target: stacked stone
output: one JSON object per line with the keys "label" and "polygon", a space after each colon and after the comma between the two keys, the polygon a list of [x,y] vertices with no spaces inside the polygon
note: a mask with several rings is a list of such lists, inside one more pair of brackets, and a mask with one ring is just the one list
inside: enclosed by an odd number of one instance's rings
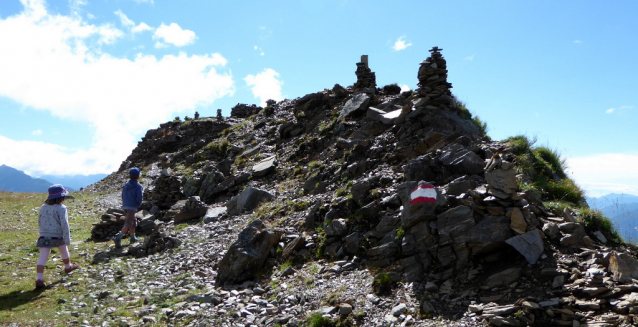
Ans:
{"label": "stacked stone", "polygon": [[263,108],[255,105],[255,104],[250,105],[237,103],[238,104],[231,109],[231,117],[240,118],[246,118],[256,114],[260,112]]}
{"label": "stacked stone", "polygon": [[[91,239],[95,241],[100,241],[109,240],[119,232],[121,231],[125,221],[124,211],[121,209],[109,208],[101,217],[101,222],[93,224],[93,228],[91,231]],[[136,214],[137,223],[136,234],[141,235],[148,235],[157,227],[153,215],[143,209]]]}
{"label": "stacked stone", "polygon": [[138,257],[142,257],[165,251],[172,248],[176,248],[180,246],[182,242],[178,238],[167,236],[162,233],[154,233],[149,236],[144,238],[144,241],[133,245],[128,248],[128,252],[132,255]]}
{"label": "stacked stone", "polygon": [[161,209],[165,209],[169,208],[178,201],[184,198],[184,194],[182,192],[182,185],[183,183],[181,178],[177,176],[160,176],[157,180],[153,188],[145,191],[144,198],[149,200]]}
{"label": "stacked stone", "polygon": [[357,63],[357,69],[355,73],[357,77],[357,81],[354,86],[355,91],[359,90],[368,89],[376,89],[376,76],[374,72],[372,72],[368,66],[368,55],[361,55],[361,62]]}
{"label": "stacked stone", "polygon": [[439,51],[442,50],[435,46],[429,51],[432,52],[431,56],[421,63],[418,73],[418,81],[419,89],[416,90],[421,98],[428,98],[427,104],[434,105],[449,105],[452,101],[452,95],[449,89],[452,88],[452,84],[447,82],[447,75],[446,62]]}
{"label": "stacked stone", "polygon": [[101,217],[101,222],[93,224],[93,228],[91,232],[91,239],[98,241],[102,240],[106,240],[113,237],[115,235],[120,231],[124,224],[125,218],[123,210],[110,208]]}

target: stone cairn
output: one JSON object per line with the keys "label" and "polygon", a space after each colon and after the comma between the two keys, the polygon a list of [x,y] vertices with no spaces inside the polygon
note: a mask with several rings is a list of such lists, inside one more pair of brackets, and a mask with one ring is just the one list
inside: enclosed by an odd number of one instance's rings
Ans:
{"label": "stone cairn", "polygon": [[375,89],[376,87],[376,77],[375,73],[371,71],[371,70],[368,66],[368,55],[361,55],[361,62],[357,63],[357,69],[355,73],[357,77],[357,81],[354,86],[354,90],[357,91],[357,90],[370,89],[368,88]]}
{"label": "stone cairn", "polygon": [[222,111],[222,109],[217,109],[217,119],[221,121],[223,120]]}
{"label": "stone cairn", "polygon": [[[101,221],[98,223],[94,223],[91,232],[91,239],[95,241],[104,241],[112,239],[123,227],[125,220],[125,215],[123,209],[109,208],[101,217]],[[157,227],[153,216],[145,210],[143,210],[136,213],[136,217],[138,224],[136,230],[136,235],[149,235]]]}
{"label": "stone cairn", "polygon": [[448,105],[452,103],[452,95],[449,89],[452,88],[452,84],[447,81],[447,75],[446,62],[440,53],[441,49],[435,46],[430,50],[431,56],[424,61],[420,63],[420,67],[418,73],[418,84],[419,88],[417,90],[419,97],[426,99],[428,105]]}
{"label": "stone cairn", "polygon": [[238,103],[237,105],[232,108],[231,109],[231,117],[240,118],[247,118],[251,116],[260,112],[263,108],[255,105],[255,104],[250,105]]}
{"label": "stone cairn", "polygon": [[169,208],[178,201],[184,199],[184,194],[182,193],[183,183],[181,177],[170,175],[167,176],[163,175],[157,179],[156,183],[152,189],[150,188],[145,191],[144,198],[150,201],[161,209],[165,209]]}
{"label": "stone cairn", "polygon": [[132,255],[138,257],[142,257],[165,251],[169,249],[176,248],[180,246],[182,242],[178,238],[167,236],[162,233],[158,232],[154,232],[143,240],[142,242],[136,243],[132,245],[128,248],[128,252]]}

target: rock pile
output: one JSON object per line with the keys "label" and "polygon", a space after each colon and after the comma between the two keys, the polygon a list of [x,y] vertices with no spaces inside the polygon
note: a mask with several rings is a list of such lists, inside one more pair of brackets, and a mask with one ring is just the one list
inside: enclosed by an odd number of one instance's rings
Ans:
{"label": "rock pile", "polygon": [[361,55],[361,62],[357,62],[357,69],[355,73],[357,77],[357,81],[354,85],[354,91],[371,91],[373,94],[376,87],[376,76],[374,72],[372,72],[368,65],[368,55]]}
{"label": "rock pile", "polygon": [[137,257],[141,257],[165,251],[166,250],[178,247],[181,245],[182,241],[177,238],[164,235],[164,234],[155,232],[144,238],[143,242],[136,243],[128,247],[128,252],[132,255]]}
{"label": "rock pile", "polygon": [[250,105],[244,104],[239,103],[231,109],[231,117],[240,118],[246,118],[256,114],[264,108],[257,106],[254,104]]}
{"label": "rock pile", "polygon": [[[368,326],[449,325],[447,320],[428,321],[415,312],[462,319],[458,326],[526,326],[618,326],[636,323],[638,291],[638,262],[632,254],[619,248],[608,248],[601,233],[583,225],[570,210],[555,212],[545,207],[539,194],[518,187],[527,178],[514,167],[515,158],[508,144],[488,140],[477,124],[455,110],[445,62],[436,46],[429,58],[420,65],[418,93],[397,93],[396,88],[375,89],[374,74],[368,69],[366,57],[357,66],[357,84],[351,88],[336,87],[295,99],[269,103],[269,113],[256,111],[258,106],[236,106],[232,115],[224,123],[196,121],[165,125],[149,134],[138,147],[152,158],[132,154],[123,167],[146,164],[150,183],[145,195],[160,211],[154,216],[163,221],[145,241],[128,251],[138,257],[166,249],[180,233],[187,234],[181,251],[160,253],[161,265],[153,271],[175,277],[193,273],[182,286],[162,285],[171,291],[151,290],[164,302],[167,296],[177,296],[179,302],[172,308],[143,307],[171,324],[189,322],[213,325],[266,325],[299,326],[308,314],[317,312],[333,320],[346,320]],[[169,155],[174,173],[161,175],[159,157]],[[376,275],[387,281],[387,295],[377,293]],[[192,282],[201,286],[201,296],[188,300],[195,290],[186,288]],[[175,230],[173,223],[192,222]],[[150,145],[160,145],[165,151],[159,152]],[[150,267],[153,258],[141,259]],[[104,220],[119,222],[117,215]]]}
{"label": "rock pile", "polygon": [[181,178],[177,176],[167,176],[163,175],[156,179],[155,184],[144,190],[144,198],[148,200],[161,209],[167,209],[169,208],[178,201],[184,199],[183,188],[183,182]]}
{"label": "rock pile", "polygon": [[421,63],[418,73],[418,81],[419,89],[417,89],[419,96],[426,99],[425,103],[433,105],[449,105],[452,101],[452,95],[449,89],[452,88],[452,84],[447,81],[447,75],[446,62],[439,51],[444,50],[434,46],[429,52],[432,52],[431,56]]}
{"label": "rock pile", "polygon": [[[109,240],[119,232],[121,231],[125,221],[124,211],[122,209],[110,208],[101,216],[101,221],[98,223],[94,223],[91,232],[91,239],[95,241],[102,241]],[[136,235],[147,235],[154,231],[158,226],[155,221],[154,215],[145,210],[141,210],[136,213],[136,217],[138,224],[136,230]]]}

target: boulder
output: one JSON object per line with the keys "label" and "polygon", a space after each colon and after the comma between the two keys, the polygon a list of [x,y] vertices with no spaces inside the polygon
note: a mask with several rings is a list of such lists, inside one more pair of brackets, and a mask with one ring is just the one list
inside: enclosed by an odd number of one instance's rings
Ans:
{"label": "boulder", "polygon": [[272,156],[262,160],[253,166],[252,170],[253,170],[252,176],[259,177],[264,176],[270,173],[275,170],[276,164],[276,156]]}
{"label": "boulder", "polygon": [[485,178],[489,185],[504,192],[508,194],[512,194],[516,192],[518,186],[516,178],[516,170],[512,168],[505,170],[501,168],[497,168],[485,173]]}
{"label": "boulder", "polygon": [[525,257],[529,264],[535,264],[542,254],[543,254],[544,248],[543,242],[540,230],[534,229],[524,234],[516,236],[506,240],[506,243],[512,246],[520,253]]}
{"label": "boulder", "polygon": [[445,200],[438,189],[431,184],[423,181],[419,182],[413,181],[400,184],[397,188],[397,192],[403,205],[403,210],[401,214],[401,224],[404,228],[408,228],[416,224],[421,221],[428,220],[432,220],[436,219],[435,211],[438,205],[445,202]]}
{"label": "boulder", "polygon": [[204,216],[203,221],[205,223],[210,223],[216,221],[218,221],[221,217],[227,213],[227,208],[225,207],[211,207],[213,208],[208,207],[206,212]]}
{"label": "boulder", "polygon": [[624,283],[631,283],[633,279],[638,279],[638,260],[632,256],[628,254],[624,253],[618,253],[614,252],[610,257],[609,267],[608,268],[612,276],[613,280]]}
{"label": "boulder", "polygon": [[467,234],[467,241],[470,247],[472,254],[481,254],[490,252],[506,245],[505,241],[513,236],[513,232],[510,228],[510,220],[504,216],[487,216],[472,228]]}
{"label": "boulder", "polygon": [[472,208],[468,206],[459,206],[450,209],[438,215],[437,222],[439,237],[439,245],[444,245],[450,243],[463,243],[467,241],[467,232],[475,225]]}
{"label": "boulder", "polygon": [[227,252],[218,264],[218,274],[216,280],[216,285],[237,284],[255,277],[256,272],[261,269],[269,254],[271,248],[277,244],[284,232],[278,229],[267,228],[261,220],[255,220],[240,232],[237,240],[232,244]]}
{"label": "boulder", "polygon": [[240,214],[246,211],[250,211],[254,209],[263,201],[269,201],[274,197],[268,192],[251,187],[249,187],[242,192],[238,195],[230,199],[226,204],[228,211],[228,215],[235,215]]}
{"label": "boulder", "polygon": [[338,118],[340,120],[350,116],[361,112],[366,110],[370,101],[370,97],[364,93],[358,93],[346,102],[342,109]]}

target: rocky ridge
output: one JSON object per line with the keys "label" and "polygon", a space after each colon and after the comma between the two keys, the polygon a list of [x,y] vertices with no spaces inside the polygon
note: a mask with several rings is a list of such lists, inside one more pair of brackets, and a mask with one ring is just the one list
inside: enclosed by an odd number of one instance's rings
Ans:
{"label": "rocky ridge", "polygon": [[[266,108],[238,104],[233,110],[235,117],[176,120],[149,131],[116,173],[84,191],[119,191],[127,170],[134,166],[143,167],[146,205],[139,214],[144,243],[122,250],[96,254],[93,261],[101,268],[89,268],[88,276],[106,268],[106,280],[124,280],[141,285],[140,290],[105,294],[98,285],[93,295],[104,303],[93,311],[108,317],[108,301],[144,301],[144,306],[126,324],[164,323],[173,324],[241,326],[302,326],[307,316],[317,313],[346,325],[375,326],[528,326],[620,326],[633,324],[638,287],[634,251],[624,245],[610,244],[602,233],[586,229],[573,211],[554,212],[544,207],[540,194],[518,188],[526,178],[516,169],[508,143],[490,141],[449,91],[446,62],[437,47],[418,69],[419,90],[401,93],[392,87],[377,88],[366,58],[357,64],[357,82],[352,88],[339,86],[292,100],[270,101]],[[93,231],[95,241],[108,239],[123,223],[116,213],[117,195],[103,199],[107,209]],[[119,256],[136,256],[123,270]],[[180,300],[172,307],[162,307],[168,298]]]}

